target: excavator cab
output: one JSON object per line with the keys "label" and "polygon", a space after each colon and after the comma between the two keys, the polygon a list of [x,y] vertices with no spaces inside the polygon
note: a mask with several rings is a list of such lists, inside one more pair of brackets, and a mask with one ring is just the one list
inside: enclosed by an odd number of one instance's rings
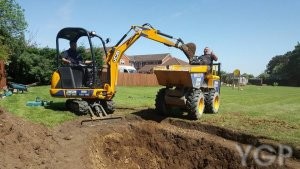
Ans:
{"label": "excavator cab", "polygon": [[[58,32],[56,39],[57,59],[57,72],[59,75],[59,81],[51,86],[52,89],[85,89],[90,88],[101,87],[99,78],[98,73],[102,66],[99,62],[101,60],[98,51],[98,59],[96,59],[95,51],[98,49],[93,47],[92,40],[93,38],[98,37],[102,43],[104,51],[106,51],[105,43],[100,36],[99,36],[94,32],[90,32],[82,28],[64,28]],[[82,62],[78,64],[64,64],[62,60],[62,54],[64,50],[65,52],[69,42],[74,42],[80,45],[77,49],[78,55],[83,55],[83,60],[89,60],[89,65]],[[59,49],[63,48],[63,50]]]}
{"label": "excavator cab", "polygon": [[[52,75],[50,92],[51,96],[56,97],[67,98],[66,107],[77,114],[86,114],[90,113],[92,117],[98,117],[105,116],[110,113],[113,113],[114,110],[112,105],[113,103],[111,99],[107,98],[105,93],[104,84],[100,79],[103,64],[101,52],[106,56],[107,52],[105,44],[109,42],[109,39],[104,40],[94,32],[88,31],[82,28],[78,28],[68,27],[69,28],[64,28],[59,31],[56,38],[56,46],[57,68]],[[70,42],[76,42],[79,46],[77,49],[77,53],[85,60],[89,60],[89,64],[84,64],[84,62],[77,64],[64,64],[62,60],[62,52],[68,50]],[[97,45],[93,46],[93,42]],[[97,43],[101,43],[98,47]]]}

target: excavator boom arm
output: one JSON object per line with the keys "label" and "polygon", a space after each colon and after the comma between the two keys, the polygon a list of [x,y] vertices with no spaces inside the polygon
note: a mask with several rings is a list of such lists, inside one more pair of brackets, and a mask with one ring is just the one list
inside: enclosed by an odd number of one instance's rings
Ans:
{"label": "excavator boom arm", "polygon": [[[141,37],[143,37],[163,44],[170,47],[174,47],[179,49],[182,50],[187,57],[188,58],[190,57],[188,51],[189,50],[182,40],[179,38],[177,39],[158,30],[153,28],[150,24],[145,24],[142,26],[131,26],[130,30],[124,35],[114,47],[110,49],[106,58],[106,62],[108,66],[108,73],[110,73],[109,80],[109,89],[108,93],[109,92],[115,93],[115,86],[117,85],[118,69],[118,65],[121,58],[125,51]],[[131,31],[134,31],[134,34],[126,40],[125,39]]]}

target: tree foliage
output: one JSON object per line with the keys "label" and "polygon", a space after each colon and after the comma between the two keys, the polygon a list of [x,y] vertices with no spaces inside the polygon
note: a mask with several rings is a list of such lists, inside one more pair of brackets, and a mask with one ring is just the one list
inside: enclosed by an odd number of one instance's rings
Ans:
{"label": "tree foliage", "polygon": [[9,55],[9,48],[6,44],[5,46],[1,41],[0,39],[0,60],[7,60]]}
{"label": "tree foliage", "polygon": [[[24,15],[24,11],[15,0],[0,0],[0,59],[8,61],[7,72],[8,76],[15,82],[23,83],[26,84],[35,82],[39,82],[41,84],[49,84],[51,76],[56,67],[56,56],[55,58],[56,53],[55,49],[45,48],[39,48],[35,45],[26,44],[24,35],[27,25]],[[103,61],[102,56],[103,52],[101,52],[100,48],[94,48],[96,63],[98,67],[102,67]],[[91,55],[87,49],[79,47],[79,50],[85,60],[91,59]]]}
{"label": "tree foliage", "polygon": [[15,65],[14,69],[16,76],[14,79],[15,81],[26,84],[31,83],[37,82],[40,84],[49,84],[50,82],[51,75],[55,69],[56,63],[55,65],[56,57],[55,59],[56,49],[44,48],[31,47],[33,46],[26,48],[26,49],[18,58],[16,62],[16,67]]}
{"label": "tree foliage", "polygon": [[283,71],[287,69],[287,65],[289,60],[289,57],[287,57],[288,53],[285,55],[279,55],[272,58],[269,62],[267,66],[266,72],[270,75],[270,78],[280,80],[285,79],[288,77],[284,75],[288,72]]}
{"label": "tree foliage", "polygon": [[[99,48],[94,47],[93,50],[93,51],[95,54],[95,58],[96,64],[98,67],[102,67],[103,63],[103,51]],[[87,49],[83,46],[79,46],[77,49],[78,53],[82,56],[83,60],[91,60],[91,54],[90,49]]]}
{"label": "tree foliage", "polygon": [[300,71],[299,73],[300,67],[300,44],[298,43],[293,51],[290,51],[283,55],[274,56],[269,62],[267,66],[266,72],[267,76],[266,75],[267,80],[271,83],[277,82],[282,85],[287,85],[300,86]]}
{"label": "tree foliage", "polygon": [[253,78],[254,78],[254,75],[245,73],[244,73],[240,76],[242,76],[248,79]]}
{"label": "tree foliage", "polygon": [[[25,42],[24,33],[27,27],[27,22],[25,21],[24,12],[20,6],[14,1],[16,0],[0,0],[0,45],[2,46],[0,50],[2,51],[1,53],[9,54],[13,55],[18,54],[20,54],[20,49],[24,49]],[[4,57],[2,56],[2,58],[6,58]]]}
{"label": "tree foliage", "polygon": [[20,56],[24,51],[26,46],[24,33],[27,27],[27,23],[24,16],[24,11],[18,4],[15,0],[0,0],[0,59],[6,61],[10,65],[6,67],[7,69],[8,76],[14,78],[17,76],[18,70],[16,71],[15,69],[18,65],[18,61]]}
{"label": "tree foliage", "polygon": [[0,0],[0,12],[1,10],[0,17],[0,21],[1,33],[11,37],[14,38],[16,38],[22,36],[27,26],[24,15],[24,10],[14,1],[16,0]]}
{"label": "tree foliage", "polygon": [[289,61],[287,65],[288,71],[288,76],[292,85],[295,85],[300,86],[300,54],[300,44],[298,43],[295,47],[295,48],[290,54],[288,57],[289,57]]}

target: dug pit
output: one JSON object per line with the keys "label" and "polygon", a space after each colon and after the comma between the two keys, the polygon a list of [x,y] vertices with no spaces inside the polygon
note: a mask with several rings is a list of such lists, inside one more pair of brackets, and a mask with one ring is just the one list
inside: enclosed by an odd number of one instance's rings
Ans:
{"label": "dug pit", "polygon": [[[175,127],[171,125],[153,123],[149,122],[138,122],[136,123],[131,123],[120,132],[109,133],[105,135],[102,133],[94,137],[90,149],[90,158],[92,162],[93,168],[160,168],[170,168],[174,169],[179,168],[204,168],[208,167],[217,168],[241,168],[241,158],[234,146],[233,142],[223,139],[218,138],[215,136],[195,130],[183,129]],[[255,167],[254,161],[250,158],[247,162],[249,167]]]}
{"label": "dug pit", "polygon": [[[185,121],[172,120],[156,117],[147,119],[143,116],[137,116],[133,113],[120,121],[104,121],[95,126],[81,126],[80,121],[86,117],[81,117],[72,121],[66,122],[54,128],[48,128],[39,124],[35,124],[5,112],[0,109],[0,168],[47,168],[52,169],[61,168],[84,169],[111,169],[116,168],[121,169],[134,168],[172,168],[170,169],[183,168],[260,168],[252,157],[246,158],[246,166],[242,166],[241,156],[237,150],[236,145],[249,144],[245,140],[256,141],[257,139],[222,129]],[[262,168],[300,168],[299,161],[294,159],[288,159],[287,165],[281,166],[275,164]]]}

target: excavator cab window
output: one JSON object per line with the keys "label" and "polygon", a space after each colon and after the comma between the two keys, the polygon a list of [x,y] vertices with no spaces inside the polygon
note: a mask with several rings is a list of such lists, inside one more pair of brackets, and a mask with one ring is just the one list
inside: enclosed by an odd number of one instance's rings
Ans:
{"label": "excavator cab window", "polygon": [[[97,35],[94,31],[90,32],[82,28],[63,28],[57,35],[56,43],[57,51],[57,63],[58,71],[61,77],[61,88],[90,88],[91,86],[100,85],[100,77],[98,77],[102,74],[98,72],[102,70],[103,60],[104,57],[102,56],[106,54],[105,44],[110,40],[103,41],[101,37]],[[80,58],[78,62],[70,63],[67,64],[63,62],[62,58],[66,52],[68,52],[70,46],[70,42],[76,42],[77,46],[76,53],[76,59]]]}

